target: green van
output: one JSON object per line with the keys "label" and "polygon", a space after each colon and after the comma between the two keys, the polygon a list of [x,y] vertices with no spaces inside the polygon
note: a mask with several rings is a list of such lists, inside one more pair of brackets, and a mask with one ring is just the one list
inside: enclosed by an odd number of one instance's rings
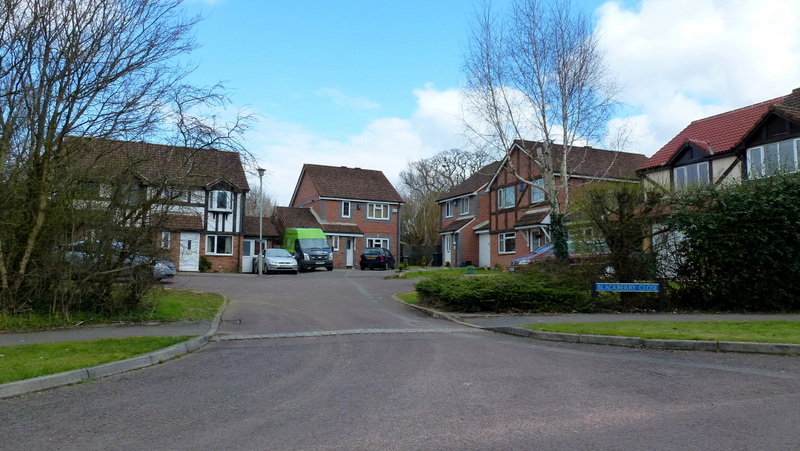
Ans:
{"label": "green van", "polygon": [[287,228],[284,233],[283,248],[293,254],[298,262],[298,270],[314,269],[320,267],[324,267],[329,271],[333,271],[333,255],[326,236],[321,229],[315,228]]}

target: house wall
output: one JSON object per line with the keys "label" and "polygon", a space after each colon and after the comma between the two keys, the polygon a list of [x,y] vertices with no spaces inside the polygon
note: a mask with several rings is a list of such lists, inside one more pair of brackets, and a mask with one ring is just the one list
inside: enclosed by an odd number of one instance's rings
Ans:
{"label": "house wall", "polygon": [[307,203],[314,199],[319,199],[319,194],[309,177],[304,176],[304,172],[297,189],[297,193],[292,207],[302,207]]}

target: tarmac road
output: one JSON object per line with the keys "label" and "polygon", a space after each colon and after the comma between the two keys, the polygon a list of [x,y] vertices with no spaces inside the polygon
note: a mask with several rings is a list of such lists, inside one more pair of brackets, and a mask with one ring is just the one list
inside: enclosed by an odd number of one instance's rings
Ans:
{"label": "tarmac road", "polygon": [[181,358],[144,369],[0,401],[0,449],[224,449],[305,450],[358,449],[437,450],[536,449],[559,450],[635,449],[794,450],[800,443],[800,358],[796,357],[648,350],[538,341],[476,330],[425,316],[390,299],[393,293],[409,290],[414,281],[382,279],[388,272],[336,271],[283,276],[178,276],[172,285],[220,292],[232,299],[218,331],[220,340]]}

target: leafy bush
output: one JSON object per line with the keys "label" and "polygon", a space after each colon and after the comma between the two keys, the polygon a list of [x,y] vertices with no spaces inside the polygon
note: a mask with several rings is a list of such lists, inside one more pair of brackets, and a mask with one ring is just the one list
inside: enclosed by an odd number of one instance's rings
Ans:
{"label": "leafy bush", "polygon": [[506,273],[491,276],[473,277],[458,277],[439,275],[417,283],[416,288],[422,304],[444,309],[449,311],[472,312],[512,312],[516,311],[537,312],[585,312],[598,310],[597,305],[591,300],[588,292],[547,283],[545,279],[539,278],[531,274],[510,274]]}
{"label": "leafy bush", "polygon": [[201,256],[199,262],[199,268],[200,272],[206,272],[212,269],[213,266],[211,262],[207,257],[203,256]]}
{"label": "leafy bush", "polygon": [[684,299],[690,308],[747,311],[800,311],[800,174],[790,174],[743,182],[739,185],[720,187],[706,187],[681,198],[682,207],[671,216],[671,227],[684,235],[681,251],[685,257],[684,272],[689,275],[681,289],[695,296],[676,296],[675,299]]}

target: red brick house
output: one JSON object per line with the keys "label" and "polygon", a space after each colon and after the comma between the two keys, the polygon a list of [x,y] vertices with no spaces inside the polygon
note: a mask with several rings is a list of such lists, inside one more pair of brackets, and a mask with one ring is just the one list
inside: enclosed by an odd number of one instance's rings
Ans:
{"label": "red brick house", "polygon": [[[290,203],[292,207],[307,209],[328,237],[334,253],[334,266],[355,268],[361,250],[367,247],[385,247],[395,254],[399,255],[400,233],[400,216],[403,199],[381,171],[353,168],[304,164]],[[308,218],[300,220],[297,215],[282,209],[276,216],[283,218],[278,226],[279,232],[282,227],[304,227]]]}
{"label": "red brick house", "polygon": [[[533,150],[541,143],[517,140],[506,158],[487,167],[455,188],[444,198],[439,201],[442,209],[443,260],[450,256],[452,265],[457,266],[477,261],[479,266],[508,266],[513,259],[528,253],[550,240],[549,224],[550,207],[543,192],[525,183],[521,183],[510,169],[511,163],[525,179],[536,184],[543,184],[541,167],[522,151],[523,147],[529,151]],[[647,158],[642,154],[618,152],[587,147],[573,147],[567,162],[570,187],[595,181],[616,182],[637,182],[636,170]],[[469,198],[469,209],[475,203],[477,216],[469,222],[454,217],[461,214],[454,202],[458,199]],[[487,179],[486,175],[493,167],[495,172]],[[556,172],[556,184],[560,183],[560,174]],[[556,161],[556,168],[561,165]]]}
{"label": "red brick house", "polygon": [[639,167],[637,172],[645,182],[666,190],[681,190],[696,184],[735,182],[744,179],[769,175],[777,171],[796,172],[800,158],[800,87],[790,94],[692,122]]}

